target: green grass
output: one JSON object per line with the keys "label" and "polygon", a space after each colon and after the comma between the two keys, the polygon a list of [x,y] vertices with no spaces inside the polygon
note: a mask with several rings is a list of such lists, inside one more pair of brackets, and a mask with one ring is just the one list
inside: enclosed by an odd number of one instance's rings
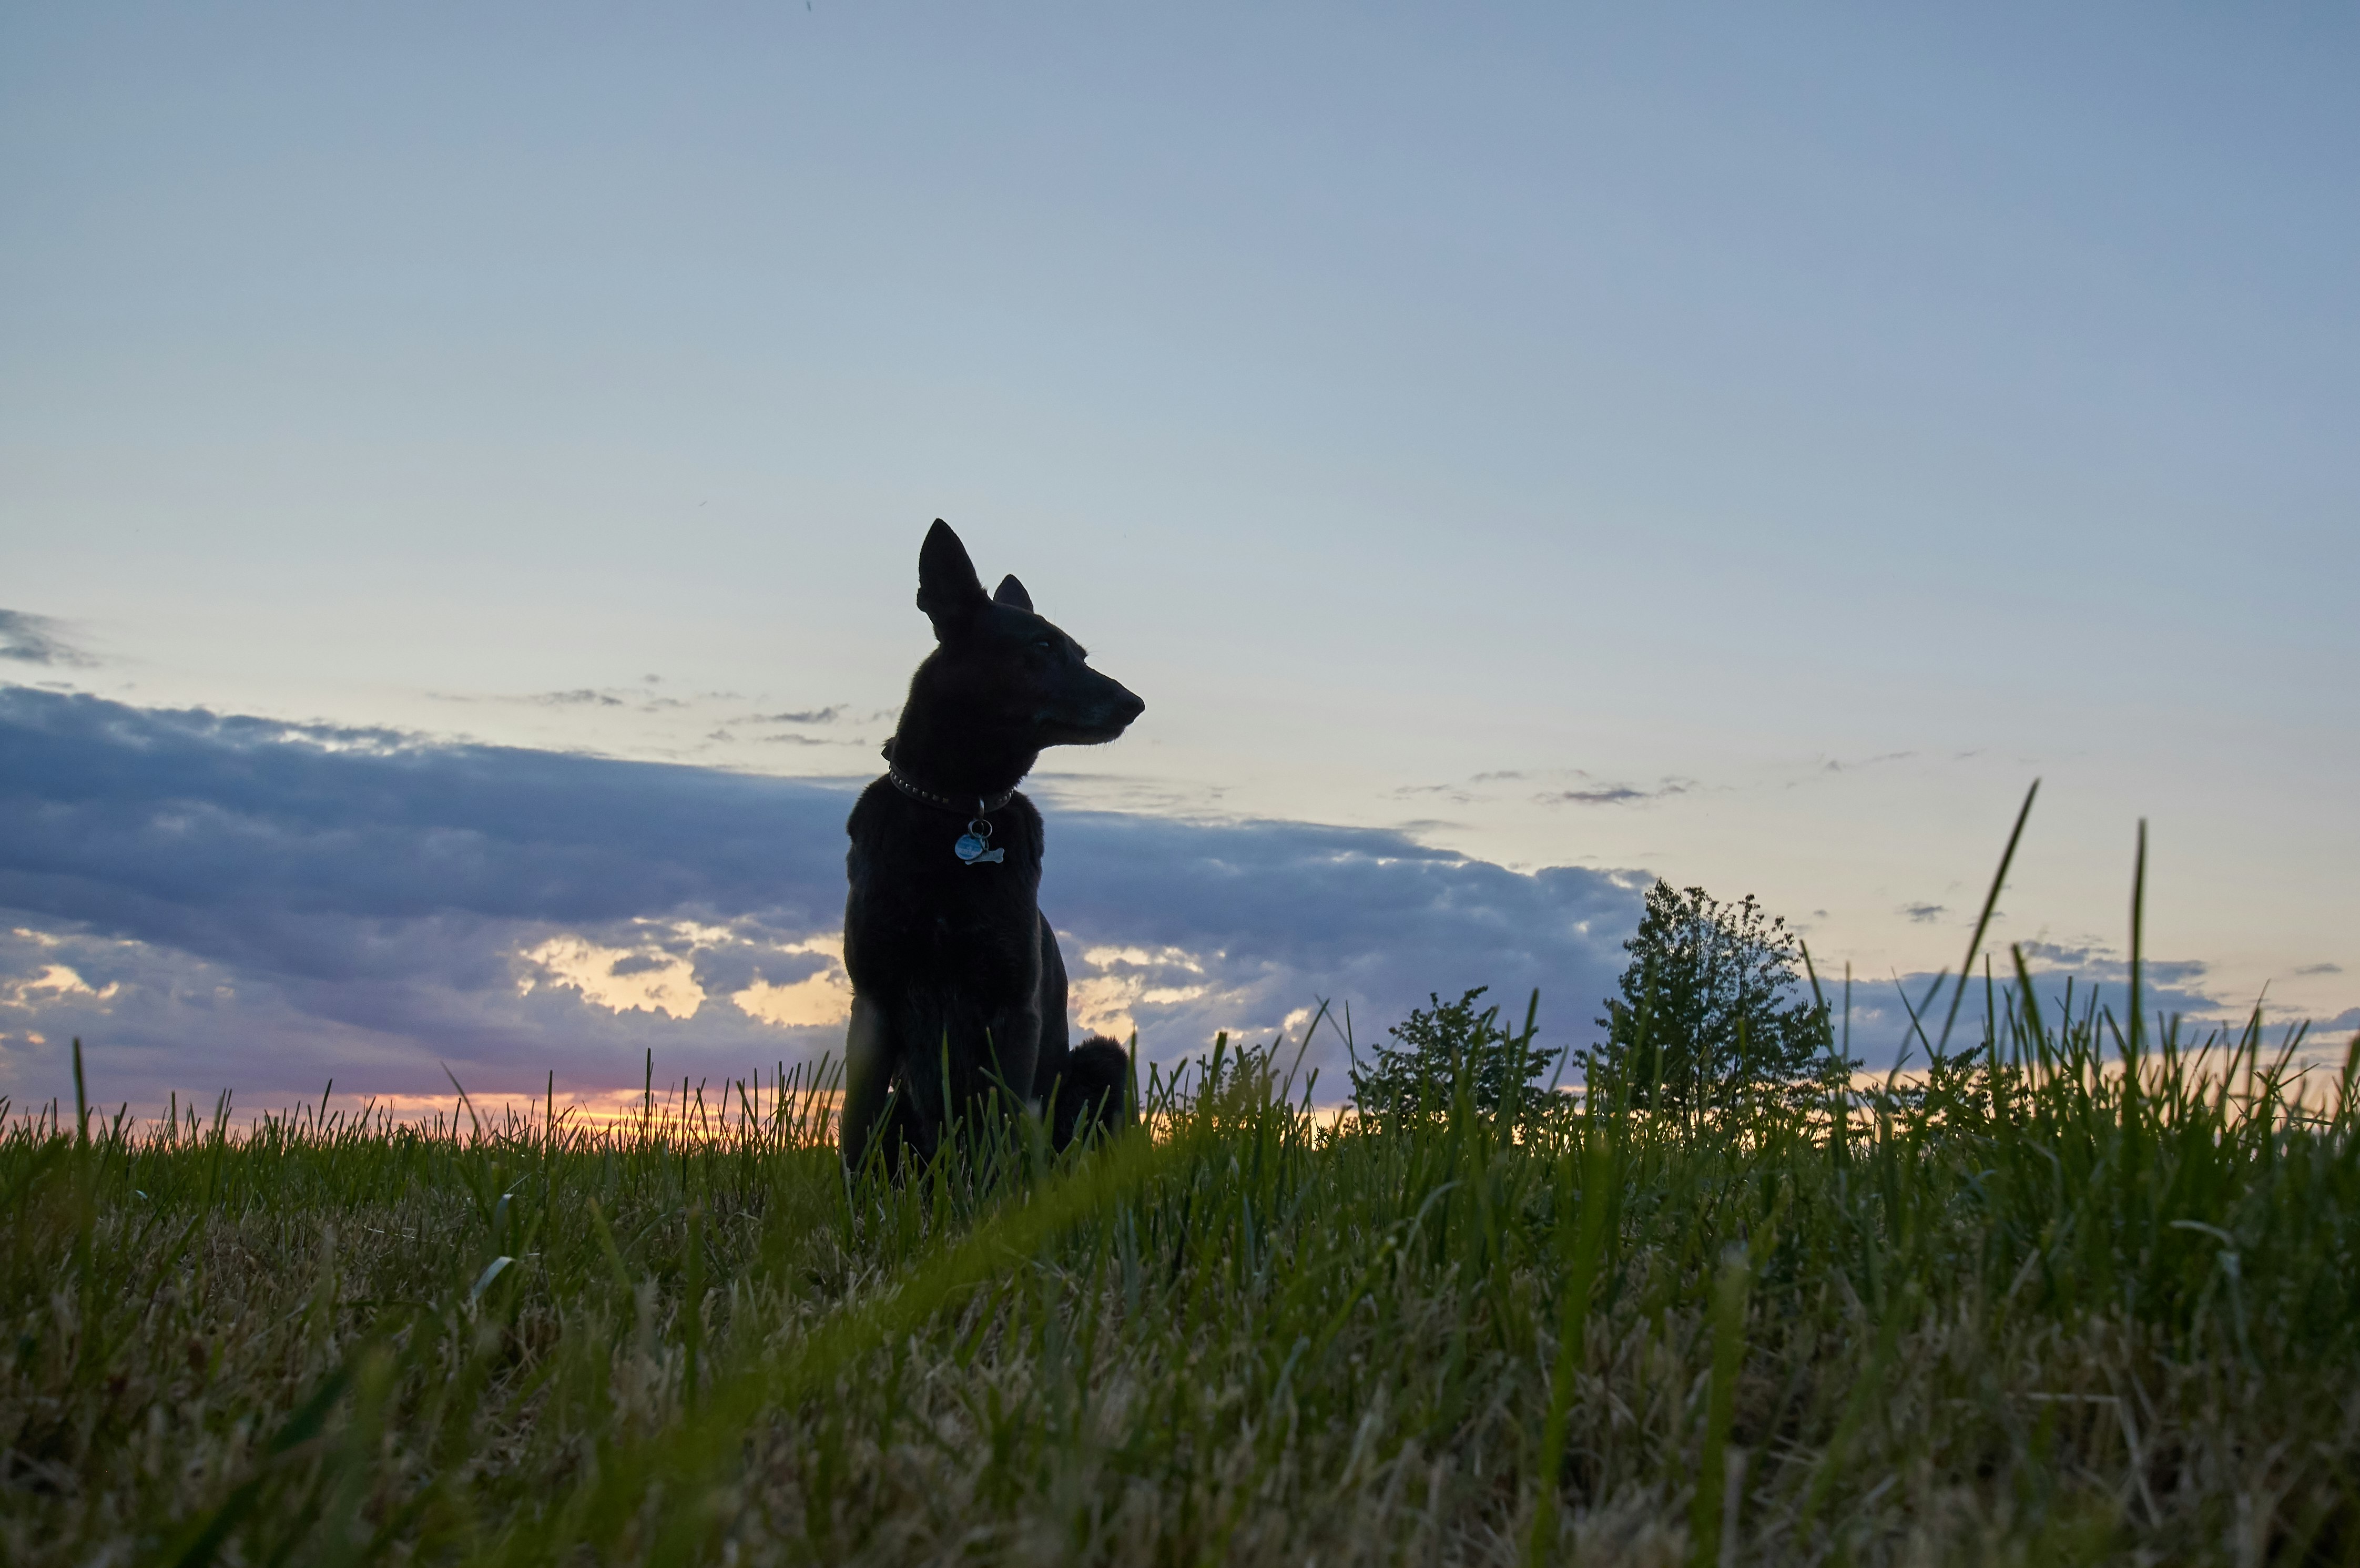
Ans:
{"label": "green grass", "polygon": [[998,1182],[845,1183],[807,1081],[732,1088],[727,1113],[588,1129],[564,1119],[413,1128],[302,1113],[235,1132],[223,1117],[144,1128],[52,1113],[1,1136],[0,1556],[9,1563],[1067,1561],[1119,1563],[2360,1562],[2360,1160],[2354,1068],[2301,1082],[2256,1029],[2207,1046],[1984,978],[1982,1042],[1920,1078],[1802,1112],[1747,1099],[1677,1121],[1565,1100],[1521,1127],[1497,1126],[1461,1092],[1384,1132],[1334,1126],[1284,1072],[1294,1047],[1228,1051],[1145,1089],[1156,1131],[1058,1164],[1035,1147],[1003,1148]]}

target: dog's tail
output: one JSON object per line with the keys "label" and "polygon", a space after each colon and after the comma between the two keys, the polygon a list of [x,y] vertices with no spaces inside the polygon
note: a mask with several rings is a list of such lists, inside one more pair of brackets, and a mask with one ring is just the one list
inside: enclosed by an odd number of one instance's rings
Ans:
{"label": "dog's tail", "polygon": [[1136,1123],[1136,1096],[1129,1054],[1121,1045],[1105,1035],[1092,1035],[1072,1049],[1054,1091],[1054,1136],[1056,1148],[1064,1149],[1081,1136],[1108,1137]]}

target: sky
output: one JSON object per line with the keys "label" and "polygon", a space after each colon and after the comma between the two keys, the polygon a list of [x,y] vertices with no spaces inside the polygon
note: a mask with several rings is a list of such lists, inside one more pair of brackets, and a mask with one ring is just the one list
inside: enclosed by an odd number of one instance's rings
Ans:
{"label": "sky", "polygon": [[1032,789],[1051,818],[1047,899],[1092,1022],[1137,1029],[1158,1061],[1349,1002],[1363,1039],[1435,991],[1541,992],[1545,1040],[1582,1045],[1651,878],[1759,897],[1856,980],[1865,1054],[1899,1040],[1892,983],[1956,965],[2024,790],[2042,785],[1994,931],[2054,970],[2120,982],[2137,822],[2149,823],[2147,943],[2172,1007],[2360,1026],[2360,831],[2345,800],[2360,751],[2352,583],[2360,580],[2360,21],[2341,8],[1986,7],[854,7],[11,6],[0,17],[0,1094],[47,1099],[78,1032],[109,1095],[440,1093],[447,1067],[492,1090],[636,1088],[649,1051],[675,1076],[814,1056],[840,1029],[841,821],[930,639],[911,599],[924,526],[941,516],[1149,705],[1120,743],[1045,756]]}

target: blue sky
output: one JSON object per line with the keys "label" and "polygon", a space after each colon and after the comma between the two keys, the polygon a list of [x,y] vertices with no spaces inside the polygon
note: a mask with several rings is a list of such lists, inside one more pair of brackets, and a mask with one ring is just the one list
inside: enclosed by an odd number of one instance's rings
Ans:
{"label": "blue sky", "polygon": [[[1651,873],[1764,899],[1865,977],[1953,964],[2024,786],[2046,780],[1998,933],[2102,965],[2121,956],[2134,822],[2153,822],[2153,941],[2201,1000],[2333,1017],[2360,1003],[2354,617],[2360,402],[2360,25],[2341,9],[1797,7],[1347,9],[856,8],[821,4],[643,11],[510,7],[11,7],[0,34],[0,626],[13,679],[132,705],[392,733],[419,756],[656,763],[837,789],[868,771],[926,634],[909,601],[917,539],[942,515],[1151,705],[1122,744],[1045,762],[1054,860],[1080,898],[1118,821],[1179,844],[1130,908],[1198,907],[1185,867],[1223,832],[1256,844],[1251,898],[1284,905],[1313,883],[1288,834],[1373,833],[1371,865],[1453,867],[1546,926],[1542,867],[1623,889]],[[330,972],[296,987],[256,1085],[322,1079],[348,1027],[388,1083],[493,1029],[482,1007],[563,1003],[621,1059],[668,1015],[603,1007],[517,955],[566,934],[616,951],[625,921],[691,919],[653,895],[638,913],[510,912],[456,1012],[368,1013]],[[1391,928],[1308,908],[1263,991],[1203,981],[1257,1027],[1326,994],[1379,1007],[1482,979],[1565,991],[1568,1031],[1592,1014],[1598,964],[1538,934],[1517,976],[1464,972],[1414,872],[1386,882],[1418,917]],[[23,892],[11,926],[60,942],[122,942],[279,986],[262,938],[146,925]],[[1060,924],[1112,953],[1278,942],[1267,926],[1162,925],[1111,900]],[[49,1082],[69,995],[50,987],[0,1020],[7,1093]],[[747,894],[771,949],[825,939]],[[700,990],[734,985],[724,942],[688,954]],[[1227,1016],[1201,996],[1157,1019],[1174,1032]],[[140,1050],[169,1052],[170,1009],[146,1016]],[[546,1043],[502,1036],[535,1080]],[[22,937],[14,985],[50,973]]]}

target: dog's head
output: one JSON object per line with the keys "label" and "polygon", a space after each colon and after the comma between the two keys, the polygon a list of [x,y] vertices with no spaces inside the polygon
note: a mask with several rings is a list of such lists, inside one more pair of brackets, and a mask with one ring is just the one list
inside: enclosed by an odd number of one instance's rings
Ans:
{"label": "dog's head", "polygon": [[931,619],[940,647],[923,664],[912,690],[912,704],[947,705],[992,733],[993,739],[1030,752],[1053,745],[1094,745],[1114,740],[1143,712],[1144,702],[1117,681],[1087,666],[1086,650],[1061,629],[1034,612],[1028,593],[1013,574],[1003,579],[996,593],[987,595],[964,545],[945,522],[935,520],[920,551],[918,605]]}

